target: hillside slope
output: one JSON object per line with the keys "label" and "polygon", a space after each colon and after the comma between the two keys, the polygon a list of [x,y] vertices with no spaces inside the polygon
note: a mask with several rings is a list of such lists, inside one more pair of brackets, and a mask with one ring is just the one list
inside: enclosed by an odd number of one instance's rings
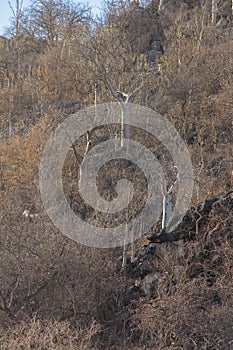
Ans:
{"label": "hillside slope", "polygon": [[[77,350],[87,349],[138,350],[148,349],[233,350],[233,186],[233,35],[231,2],[218,1],[216,25],[211,24],[211,1],[203,3],[191,1],[165,1],[162,10],[158,10],[159,1],[150,1],[147,5],[134,1],[113,2],[106,5],[103,17],[99,22],[90,18],[88,10],[65,1],[52,3],[48,0],[38,0],[34,6],[45,6],[42,13],[49,14],[50,6],[55,6],[53,25],[49,26],[45,16],[40,17],[40,8],[32,6],[22,13],[18,35],[12,27],[9,36],[0,38],[0,192],[0,349]],[[83,246],[62,234],[51,222],[43,206],[39,189],[39,167],[46,142],[60,124],[69,116],[96,104],[114,101],[106,77],[120,96],[138,90],[131,102],[156,110],[173,125],[186,143],[193,165],[193,197],[183,220],[175,230],[167,233],[161,229],[161,219],[141,238],[126,247],[126,264],[122,269],[123,247],[104,249]],[[79,192],[80,164],[88,151],[108,140],[120,137],[121,124],[111,124],[98,127],[83,133],[70,148],[61,171],[65,196],[72,210],[84,220],[112,226],[115,218],[106,218],[85,202]],[[132,181],[136,194],[131,203],[130,214],[135,216],[143,207],[147,193],[147,184],[144,172],[132,162],[120,159],[106,164],[100,170],[97,182],[99,192],[104,199],[111,200],[117,197],[117,181],[121,179]],[[163,168],[169,187],[175,182],[174,163],[168,151],[153,135],[132,127],[131,138],[149,149]]]}

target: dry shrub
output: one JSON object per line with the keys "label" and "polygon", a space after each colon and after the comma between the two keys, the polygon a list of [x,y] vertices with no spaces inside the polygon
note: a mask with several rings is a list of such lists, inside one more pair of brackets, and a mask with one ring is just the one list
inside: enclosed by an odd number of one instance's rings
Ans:
{"label": "dry shrub", "polygon": [[44,147],[51,129],[48,127],[49,123],[49,117],[46,115],[38,121],[34,126],[29,129],[28,133],[22,136],[14,136],[10,139],[10,143],[0,143],[1,164],[2,178],[2,190],[6,189],[8,193],[11,192],[19,186],[30,182],[37,169],[38,169]]}
{"label": "dry shrub", "polygon": [[[149,38],[144,28],[155,28],[157,22],[149,13],[141,20],[146,24],[141,31],[136,17],[129,21],[125,17],[125,24],[129,23],[128,36],[132,27],[137,24],[134,35],[126,40],[122,26],[115,23],[99,29],[87,44],[94,50],[92,58],[81,44],[79,36],[68,42],[59,42],[53,47],[37,51],[38,60],[29,59],[33,69],[29,75],[26,70],[23,78],[17,79],[0,90],[0,105],[2,132],[6,141],[0,144],[1,160],[1,183],[0,290],[0,349],[135,349],[187,349],[231,349],[233,345],[232,338],[233,310],[232,287],[233,272],[232,207],[219,205],[197,225],[194,233],[187,230],[186,235],[193,236],[193,241],[185,241],[185,256],[174,264],[165,249],[147,261],[147,268],[159,273],[159,281],[154,298],[147,297],[135,286],[132,276],[120,273],[122,254],[121,249],[102,250],[83,247],[62,236],[52,225],[43,211],[38,191],[37,171],[44,144],[50,132],[62,119],[59,109],[74,103],[74,109],[94,103],[94,82],[98,79],[97,103],[109,100],[109,95],[101,79],[105,69],[110,70],[114,87],[128,92],[139,84],[141,72],[147,72],[144,89],[135,100],[156,109],[171,120],[188,145],[193,160],[195,177],[199,181],[200,193],[196,201],[224,193],[229,184],[229,180],[232,169],[232,28],[226,32],[209,28],[198,12],[195,18],[188,12],[186,17],[172,13],[172,20],[162,24],[166,38],[166,47],[160,75],[148,66],[144,45]],[[68,201],[75,202],[78,171],[74,154],[69,153],[64,166],[64,185]],[[169,182],[173,181],[172,164],[164,149],[160,152],[157,142],[134,129],[132,136],[147,147],[157,149],[159,159],[168,176]],[[112,171],[112,177],[108,174],[112,169],[112,164],[107,164],[100,173],[100,194],[114,197],[115,175],[117,171]],[[36,220],[26,220],[22,215],[23,210],[28,208],[39,215]],[[141,254],[145,238],[136,243],[136,252]],[[101,135],[92,135],[97,144],[99,137],[109,137],[105,127]],[[143,37],[138,37],[138,48],[131,47],[140,31]],[[10,119],[12,123],[12,136],[8,137]],[[180,53],[182,64],[179,68],[178,59]],[[142,192],[141,185],[138,181],[138,192]],[[78,203],[77,212],[84,208]],[[85,149],[85,140],[80,150]],[[30,111],[34,113],[32,123]],[[109,183],[103,183],[108,176]],[[168,249],[173,252],[172,243]]]}
{"label": "dry shrub", "polygon": [[43,321],[34,317],[31,319],[23,322],[4,330],[0,329],[0,346],[2,350],[14,349],[27,350],[31,349],[46,350],[73,350],[77,349],[84,350],[97,349],[93,344],[93,338],[99,331],[100,327],[94,322],[86,329],[78,327],[75,328],[70,326],[69,322],[65,321]]}
{"label": "dry shrub", "polygon": [[[232,281],[233,277],[233,247],[232,224],[233,201],[230,197],[226,200],[216,203],[210,213],[201,224],[194,240],[185,242],[185,254],[183,258],[172,270],[172,266],[164,264],[160,273],[161,277],[157,289],[156,299],[145,300],[143,297],[138,304],[138,309],[130,314],[134,322],[131,327],[131,339],[148,349],[184,349],[188,350],[201,349],[232,349],[233,339],[232,335],[233,313]],[[179,272],[174,276],[174,271]]]}

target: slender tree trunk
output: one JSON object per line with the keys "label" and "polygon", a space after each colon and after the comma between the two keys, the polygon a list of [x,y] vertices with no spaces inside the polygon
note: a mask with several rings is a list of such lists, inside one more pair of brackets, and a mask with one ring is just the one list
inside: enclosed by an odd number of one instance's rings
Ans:
{"label": "slender tree trunk", "polygon": [[129,107],[128,103],[123,102],[121,105],[122,109],[121,129],[121,147],[126,146],[127,142],[130,138],[130,134],[129,117]]}
{"label": "slender tree trunk", "polygon": [[162,230],[166,229],[168,223],[172,213],[172,194],[171,194],[164,192],[163,195],[163,209],[162,226]]}
{"label": "slender tree trunk", "polygon": [[[121,109],[121,147],[125,146],[127,147],[130,137],[129,113],[129,106],[130,108],[129,102],[132,97],[135,96],[138,91],[144,86],[144,82],[142,78],[142,84],[132,92],[128,94],[120,92],[121,91],[115,91],[107,75],[107,73],[104,78],[106,85],[114,98],[120,103]],[[127,258],[126,239],[124,241],[123,251],[122,268],[124,268],[125,267]],[[134,236],[132,233],[131,261],[135,260],[134,259]],[[128,225],[126,222],[125,231],[125,239],[128,234]]]}
{"label": "slender tree trunk", "polygon": [[12,133],[12,126],[11,115],[11,111],[9,114],[9,129],[8,136],[11,137]]}
{"label": "slender tree trunk", "polygon": [[[123,251],[122,266],[123,269],[126,265],[127,259],[126,241],[126,240],[124,240]],[[126,234],[125,232],[125,238],[128,232],[128,227],[126,222],[125,230]]]}
{"label": "slender tree trunk", "polygon": [[212,15],[211,24],[214,26],[216,23],[217,5],[217,0],[212,0]]}
{"label": "slender tree trunk", "polygon": [[[80,164],[79,171],[79,185],[81,182],[83,177],[85,180],[87,172],[86,166],[88,165],[84,162],[84,161],[87,154],[91,148],[92,143],[89,131],[88,131],[86,135],[86,148],[84,153],[83,158]],[[78,161],[78,157],[76,157],[77,159]]]}
{"label": "slender tree trunk", "polygon": [[15,7],[16,5],[15,9],[13,4],[9,1],[8,2],[10,8],[12,12],[15,19],[15,35],[18,36],[19,34],[19,21],[22,7],[23,3],[23,0],[15,0]]}
{"label": "slender tree trunk", "polygon": [[178,64],[179,70],[180,70],[182,66],[181,51],[181,38],[179,35],[178,44]]}
{"label": "slender tree trunk", "polygon": [[167,184],[163,184],[162,186],[163,200],[163,206],[162,225],[162,230],[166,230],[167,227],[172,215],[172,197],[174,193],[176,190],[180,177],[179,173],[177,173],[177,177],[175,182],[172,185],[168,191],[167,192],[166,185]]}
{"label": "slender tree trunk", "polygon": [[162,8],[163,4],[163,0],[159,0],[158,12],[160,12]]}
{"label": "slender tree trunk", "polygon": [[98,85],[99,84],[95,83],[94,88],[94,105],[96,109],[97,103],[97,89]]}
{"label": "slender tree trunk", "polygon": [[19,4],[19,0],[16,0],[16,9],[15,24],[15,31],[17,37],[19,34],[19,19],[20,11]]}

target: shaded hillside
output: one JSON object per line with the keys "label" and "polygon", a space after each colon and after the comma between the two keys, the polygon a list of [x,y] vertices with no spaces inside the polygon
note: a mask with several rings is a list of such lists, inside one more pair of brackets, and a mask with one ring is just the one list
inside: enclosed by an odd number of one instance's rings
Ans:
{"label": "shaded hillside", "polygon": [[[185,218],[181,226],[184,240],[159,244],[152,243],[142,248],[142,242],[138,242],[135,263],[128,262],[123,272],[121,268],[121,250],[115,249],[106,251],[76,246],[69,240],[56,233],[44,216],[42,228],[41,217],[36,221],[22,221],[21,217],[11,219],[19,228],[19,235],[14,227],[14,240],[1,242],[1,260],[6,269],[1,292],[1,349],[17,348],[27,343],[33,348],[40,349],[42,345],[49,349],[80,347],[88,349],[131,349],[135,348],[161,349],[165,346],[169,349],[176,347],[187,349],[203,349],[207,348],[232,349],[232,263],[233,259],[232,214],[232,192],[226,196],[215,199],[205,212],[201,211],[210,200],[205,202],[189,211],[194,213],[193,222]],[[19,265],[22,272],[10,281],[9,276],[13,276]],[[197,220],[196,213],[202,213],[204,220]],[[36,237],[29,232],[45,232]],[[156,274],[157,279],[147,278]],[[10,294],[13,299],[9,305]]]}

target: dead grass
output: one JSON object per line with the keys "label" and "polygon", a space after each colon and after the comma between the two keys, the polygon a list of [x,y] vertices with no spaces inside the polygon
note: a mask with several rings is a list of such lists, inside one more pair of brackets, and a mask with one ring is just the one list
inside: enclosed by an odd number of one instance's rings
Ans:
{"label": "dead grass", "polygon": [[35,316],[31,319],[20,323],[7,329],[0,329],[0,348],[3,350],[15,349],[24,350],[33,350],[31,349],[40,350],[73,350],[78,349],[83,350],[96,349],[92,342],[93,337],[99,332],[99,327],[94,321],[88,328],[84,329],[77,327],[73,329],[67,321],[42,321]]}

